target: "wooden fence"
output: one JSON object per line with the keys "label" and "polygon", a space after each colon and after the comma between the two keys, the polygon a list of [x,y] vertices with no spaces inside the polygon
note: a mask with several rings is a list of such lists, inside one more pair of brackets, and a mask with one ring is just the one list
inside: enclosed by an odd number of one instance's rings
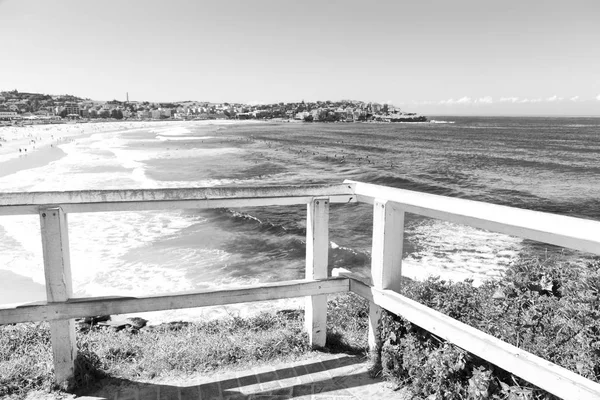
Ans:
{"label": "wooden fence", "polygon": [[[73,376],[76,350],[74,318],[90,316],[199,307],[306,296],[305,321],[311,344],[317,346],[325,345],[327,294],[351,291],[368,299],[371,305],[369,319],[369,345],[373,350],[379,347],[378,327],[382,308],[393,312],[480,357],[562,398],[575,399],[600,399],[600,385],[471,327],[398,294],[402,269],[402,249],[405,213],[413,213],[593,253],[600,254],[600,222],[525,210],[479,202],[433,195],[351,181],[338,185],[282,187],[164,189],[156,190],[113,190],[0,194],[0,216],[38,214],[40,218],[47,297],[47,302],[0,308],[0,324],[47,320],[50,324],[56,381],[61,382]],[[264,284],[232,290],[202,291],[157,296],[74,298],[72,289],[67,217],[68,213],[261,206],[307,204],[306,279]],[[328,277],[329,222],[329,203],[373,203],[372,285],[365,284],[350,274]]]}

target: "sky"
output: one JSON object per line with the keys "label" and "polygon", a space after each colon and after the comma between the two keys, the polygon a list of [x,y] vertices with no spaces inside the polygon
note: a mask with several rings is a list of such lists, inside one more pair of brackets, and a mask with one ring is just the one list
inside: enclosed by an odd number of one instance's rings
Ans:
{"label": "sky", "polygon": [[391,103],[406,111],[432,115],[600,115],[600,0],[525,0],[313,1],[262,1],[105,0],[101,2],[66,0],[0,0],[0,89],[58,94],[71,94],[96,100],[124,100],[128,91],[130,100],[162,102],[191,100],[221,102],[264,103],[347,99]]}

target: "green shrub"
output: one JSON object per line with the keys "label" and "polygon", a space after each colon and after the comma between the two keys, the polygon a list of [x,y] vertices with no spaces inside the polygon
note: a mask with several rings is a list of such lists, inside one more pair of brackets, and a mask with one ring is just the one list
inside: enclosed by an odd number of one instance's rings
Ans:
{"label": "green shrub", "polygon": [[[561,263],[551,260],[521,260],[512,265],[500,280],[474,287],[471,281],[455,283],[434,278],[421,282],[407,282],[401,292],[408,297],[500,339],[566,368],[594,381],[600,381],[600,263],[594,261],[585,266]],[[408,386],[416,398],[446,399],[531,398],[555,398],[540,389],[448,343],[399,317],[386,313],[382,319],[382,336],[381,365],[384,375],[400,385]]]}
{"label": "green shrub", "polygon": [[366,355],[368,351],[368,320],[369,304],[367,300],[353,293],[343,293],[333,296],[329,296],[327,318],[327,341],[326,346],[329,350],[334,351],[348,352],[353,354]]}

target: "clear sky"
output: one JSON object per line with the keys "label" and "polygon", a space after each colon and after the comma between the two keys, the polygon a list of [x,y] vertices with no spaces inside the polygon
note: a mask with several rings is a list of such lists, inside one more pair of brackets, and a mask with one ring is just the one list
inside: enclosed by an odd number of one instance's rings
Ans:
{"label": "clear sky", "polygon": [[600,0],[524,0],[314,1],[254,0],[250,1],[114,0],[94,1],[0,0],[0,90],[32,91],[55,94],[72,94],[97,100],[124,99],[127,91],[131,100],[166,101],[265,102],[351,99],[393,103],[408,111],[430,114],[482,115],[547,114],[600,115]]}

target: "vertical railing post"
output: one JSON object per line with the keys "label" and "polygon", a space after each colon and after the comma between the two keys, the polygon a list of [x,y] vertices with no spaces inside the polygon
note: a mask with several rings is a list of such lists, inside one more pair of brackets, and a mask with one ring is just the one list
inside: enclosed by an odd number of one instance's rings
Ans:
{"label": "vertical railing post", "polygon": [[[371,275],[373,287],[380,289],[387,289],[399,291],[401,282],[401,273],[403,246],[404,222],[404,212],[397,203],[375,199],[374,206]],[[372,355],[377,355],[381,343],[379,331],[379,326],[381,315],[381,308],[375,304],[371,302],[369,312],[369,348]]]}
{"label": "vertical railing post", "polygon": [[[306,279],[308,280],[328,278],[328,258],[329,240],[328,236],[329,210],[329,198],[315,198],[308,204],[307,211],[306,262]],[[314,347],[324,347],[326,339],[327,295],[306,296],[305,315],[305,326],[309,336],[310,344]]]}
{"label": "vertical railing post", "polygon": [[[41,233],[43,249],[44,265],[47,298],[47,302],[60,302],[67,301],[72,295],[72,287],[69,246],[67,216],[60,207],[40,208]],[[59,385],[69,384],[74,375],[74,364],[77,352],[74,319],[53,321],[50,322],[51,337],[54,363],[55,379]]]}

